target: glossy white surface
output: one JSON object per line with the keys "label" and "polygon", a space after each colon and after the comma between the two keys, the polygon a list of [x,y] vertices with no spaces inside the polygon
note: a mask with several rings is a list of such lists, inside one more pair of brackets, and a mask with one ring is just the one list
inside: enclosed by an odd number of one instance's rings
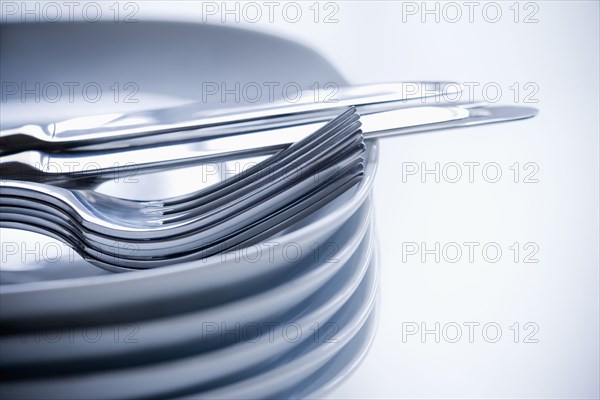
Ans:
{"label": "glossy white surface", "polygon": [[[331,321],[335,326],[344,327],[347,323],[351,327],[363,322],[367,317],[376,297],[379,274],[377,263],[370,263],[375,249],[370,236],[366,236],[362,244],[364,248],[355,255],[341,272],[299,308],[295,308],[276,320],[268,339],[261,334],[257,339],[239,342],[200,353],[161,362],[80,374],[75,373],[68,376],[48,377],[23,381],[12,381],[4,383],[0,390],[0,394],[7,398],[38,398],[42,396],[51,399],[115,399],[136,397],[167,396],[179,389],[187,389],[195,385],[206,385],[227,375],[241,372],[245,369],[260,368],[264,363],[293,350],[296,346],[311,345],[310,339],[302,341],[288,339],[286,332],[288,324],[295,324],[300,331],[308,332],[311,326],[322,326]],[[362,317],[354,320],[353,313]]]}

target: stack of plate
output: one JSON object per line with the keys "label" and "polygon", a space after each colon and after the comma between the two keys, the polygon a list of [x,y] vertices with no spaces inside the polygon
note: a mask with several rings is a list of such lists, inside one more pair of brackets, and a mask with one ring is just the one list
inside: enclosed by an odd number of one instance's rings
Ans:
{"label": "stack of plate", "polygon": [[[377,160],[377,144],[370,142],[365,157],[365,178],[355,187],[287,230],[258,245],[198,261],[145,271],[98,275],[94,267],[80,268],[82,261],[69,264],[58,263],[31,270],[22,267],[11,270],[9,261],[4,263],[0,275],[0,323],[2,327],[0,362],[0,397],[5,398],[53,398],[68,399],[183,397],[231,398],[302,397],[330,388],[351,370],[366,351],[374,331],[374,308],[378,278],[370,196]],[[88,271],[96,276],[76,276]],[[60,275],[47,274],[54,267]]]}
{"label": "stack of plate", "polygon": [[[194,262],[154,269],[116,274],[91,266],[73,252],[44,236],[0,228],[3,255],[0,269],[0,398],[52,398],[69,399],[198,397],[215,398],[293,398],[319,395],[340,381],[357,365],[369,346],[375,327],[374,311],[378,276],[370,197],[377,161],[377,143],[370,141],[365,158],[365,177],[358,185],[313,214],[259,245]],[[140,104],[115,104],[107,92],[100,103],[7,103],[0,122],[10,125],[47,119],[58,120],[102,112],[118,112],[180,104],[180,99],[199,100],[203,82],[218,82],[232,88],[240,82],[277,82],[298,84],[309,91],[315,82],[345,84],[344,79],[321,56],[300,45],[276,37],[220,26],[142,22],[133,24],[2,24],[0,63],[5,81],[30,82],[96,82],[104,88],[134,82],[139,89]],[[136,178],[137,184],[115,184],[97,188],[107,194],[121,196],[135,192],[143,199],[150,191],[155,198],[175,196],[195,189],[188,178],[197,171],[169,171]],[[205,108],[240,107],[213,96]],[[232,163],[226,171],[237,170]]]}

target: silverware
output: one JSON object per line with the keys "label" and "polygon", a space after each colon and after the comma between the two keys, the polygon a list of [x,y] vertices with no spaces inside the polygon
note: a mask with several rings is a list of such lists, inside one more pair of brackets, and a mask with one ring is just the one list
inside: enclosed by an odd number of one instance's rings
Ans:
{"label": "silverware", "polygon": [[149,268],[202,258],[239,246],[251,245],[289,226],[322,206],[359,182],[363,175],[363,161],[361,156],[365,148],[358,115],[352,108],[313,134],[232,179],[192,194],[162,201],[140,202],[115,198],[87,190],[71,190],[37,183],[10,181],[2,184],[0,226],[27,230],[47,234],[65,242],[94,264],[108,269],[127,268]]}
{"label": "silverware", "polygon": [[[216,137],[185,143],[157,146],[141,149],[114,151],[87,151],[50,154],[36,150],[25,151],[0,158],[0,180],[24,180],[48,183],[69,187],[81,187],[86,184],[94,185],[102,181],[129,174],[140,174],[168,168],[175,168],[248,155],[261,155],[272,154],[307,136],[326,124],[319,122],[274,129],[261,129],[242,134]],[[360,116],[365,138],[372,139],[383,137],[470,126],[529,118],[537,114],[537,110],[533,108],[514,106],[478,106],[470,104],[458,106],[422,106],[389,110]]]}
{"label": "silverware", "polygon": [[[266,142],[259,142],[255,136],[246,142],[240,139],[245,135],[207,140],[230,140],[224,145],[227,150],[234,143],[241,143],[240,152],[255,152],[272,151],[280,147],[287,148],[238,176],[204,190],[175,198],[151,201],[137,201],[114,198],[91,190],[69,189],[44,184],[20,181],[8,181],[1,184],[0,209],[0,226],[29,230],[50,235],[66,242],[92,263],[111,270],[123,268],[148,268],[207,257],[233,247],[251,245],[281,230],[325,204],[357,183],[362,176],[363,135],[355,108],[350,109],[306,137],[305,130],[316,124],[307,124],[287,129],[290,134],[302,134],[294,139],[289,135],[259,133]],[[485,107],[469,109],[458,107],[420,107],[371,114],[363,117],[366,138],[372,138],[444,128],[510,120],[534,115],[536,110],[519,107]],[[199,158],[216,154],[205,151]]]}
{"label": "silverware", "polygon": [[74,148],[84,148],[88,150],[104,150],[173,143],[223,135],[227,135],[315,122],[325,122],[333,118],[349,106],[357,106],[361,114],[395,108],[428,104],[444,104],[444,96],[452,96],[462,91],[462,85],[450,82],[405,82],[339,87],[333,96],[322,89],[313,91],[295,103],[280,101],[272,104],[230,108],[208,112],[203,110],[203,103],[194,103],[176,107],[139,112],[96,115],[45,124],[34,124],[0,129],[0,156],[26,150],[62,151]]}

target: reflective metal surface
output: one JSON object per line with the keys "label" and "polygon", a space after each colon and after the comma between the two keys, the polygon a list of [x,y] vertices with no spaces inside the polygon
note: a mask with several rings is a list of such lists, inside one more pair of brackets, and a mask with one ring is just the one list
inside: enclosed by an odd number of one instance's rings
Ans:
{"label": "reflective metal surface", "polygon": [[90,147],[94,149],[108,149],[172,143],[184,140],[189,140],[234,133],[238,134],[257,129],[261,130],[328,120],[349,106],[363,107],[374,111],[417,104],[440,103],[442,96],[452,95],[462,92],[460,84],[447,82],[407,82],[366,85],[336,88],[335,99],[316,103],[313,98],[327,98],[327,94],[316,90],[311,97],[304,96],[296,102],[279,101],[271,104],[221,110],[205,111],[202,103],[195,103],[171,108],[129,113],[120,113],[80,117],[60,122],[49,122],[45,124],[29,124],[0,130],[0,155],[31,149],[60,151],[75,147]]}
{"label": "reflective metal surface", "polygon": [[[254,132],[195,141],[190,143],[165,145],[136,150],[79,152],[58,154],[49,154],[33,150],[23,152],[12,155],[0,157],[2,169],[1,177],[6,180],[11,179],[29,180],[52,183],[56,185],[86,185],[75,180],[84,178],[93,179],[93,183],[129,173],[140,173],[197,164],[211,161],[244,156],[270,154],[304,138],[324,125],[324,123],[311,123],[276,129],[261,128]],[[421,106],[412,108],[398,109],[370,114],[361,115],[362,128],[366,139],[415,133],[516,120],[534,116],[538,112],[534,108],[514,106],[485,106],[481,107],[449,106]]]}
{"label": "reflective metal surface", "polygon": [[363,153],[365,147],[358,117],[352,108],[313,134],[244,173],[206,190],[177,198],[145,202],[117,199],[87,191],[68,190],[47,185],[18,182],[2,184],[0,227],[29,229],[36,232],[45,232],[65,241],[91,262],[107,268],[147,268],[204,258],[237,247],[255,244],[300,220],[355,185],[363,176]]}

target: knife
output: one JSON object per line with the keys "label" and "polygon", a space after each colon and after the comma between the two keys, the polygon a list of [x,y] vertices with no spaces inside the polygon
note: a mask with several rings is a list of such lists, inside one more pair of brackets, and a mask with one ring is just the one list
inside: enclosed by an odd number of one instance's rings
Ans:
{"label": "knife", "polygon": [[323,122],[331,119],[349,106],[357,106],[359,114],[428,104],[454,104],[446,99],[454,99],[462,90],[461,84],[450,82],[403,82],[339,87],[330,100],[317,102],[313,100],[326,98],[325,89],[312,90],[295,103],[282,101],[234,108],[225,104],[221,110],[206,110],[206,104],[194,103],[170,108],[128,113],[116,113],[74,118],[64,121],[45,124],[30,124],[0,129],[0,156],[26,150],[43,150],[47,152],[58,152],[70,149],[100,150],[138,147],[161,144],[169,144],[209,137],[247,132],[258,129],[275,128],[311,122]]}
{"label": "knife", "polygon": [[[327,122],[311,122],[280,128],[265,129],[243,134],[208,138],[186,143],[153,146],[137,149],[89,151],[50,154],[41,151],[31,150],[0,157],[0,180],[24,180],[48,183],[67,187],[72,184],[81,187],[80,179],[90,179],[95,183],[111,179],[125,172],[134,173],[145,173],[168,168],[177,168],[215,161],[220,161],[248,156],[258,156],[272,154],[305,137],[323,126]],[[510,121],[533,117],[538,113],[536,108],[517,106],[483,106],[467,108],[460,106],[420,106],[378,112],[361,116],[362,128],[366,140],[370,140],[384,137],[479,125],[483,124]]]}

